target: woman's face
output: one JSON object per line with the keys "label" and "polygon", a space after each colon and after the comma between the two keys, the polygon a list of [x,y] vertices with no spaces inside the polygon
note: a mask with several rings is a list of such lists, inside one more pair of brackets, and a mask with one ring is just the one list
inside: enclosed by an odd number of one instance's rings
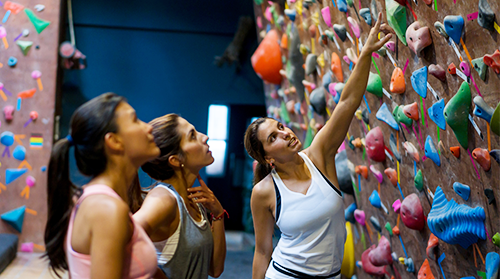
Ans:
{"label": "woman's face", "polygon": [[266,153],[265,159],[267,160],[272,158],[277,161],[285,160],[288,156],[296,153],[301,150],[302,144],[293,132],[292,130],[285,126],[280,122],[273,119],[266,119],[266,121],[260,124],[257,132],[257,136],[263,145],[264,150]]}
{"label": "woman's face", "polygon": [[195,127],[182,117],[178,117],[178,132],[181,136],[181,141],[180,145],[184,155],[181,160],[181,164],[182,162],[186,168],[198,170],[211,164],[214,162],[214,159],[207,143],[208,139],[208,136],[195,130]]}
{"label": "woman's face", "polygon": [[154,138],[152,134],[152,126],[138,119],[135,111],[127,102],[121,102],[117,107],[115,113],[115,117],[118,128],[118,132],[116,133],[120,138],[123,144],[123,148],[126,156],[138,167],[151,160],[159,156],[160,151],[154,141]]}

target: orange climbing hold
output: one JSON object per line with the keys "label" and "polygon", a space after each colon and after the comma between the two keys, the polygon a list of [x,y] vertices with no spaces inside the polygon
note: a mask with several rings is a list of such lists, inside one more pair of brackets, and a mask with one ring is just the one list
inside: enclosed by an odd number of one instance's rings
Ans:
{"label": "orange climbing hold", "polygon": [[385,175],[386,174],[390,181],[393,185],[395,188],[397,185],[397,173],[395,169],[391,168],[388,168],[384,170]]}
{"label": "orange climbing hold", "polygon": [[437,237],[433,234],[431,232],[431,234],[428,241],[426,251],[427,256],[433,260],[437,259],[436,258],[436,249],[439,243],[439,241]]}
{"label": "orange climbing hold", "polygon": [[336,52],[332,52],[331,61],[331,69],[334,74],[339,82],[343,82],[344,81],[340,58]]}
{"label": "orange climbing hold", "polygon": [[497,48],[494,53],[490,55],[486,55],[483,57],[483,61],[486,65],[490,67],[494,70],[496,74],[500,74],[500,52]]}
{"label": "orange climbing hold", "polygon": [[451,73],[449,74],[455,75],[456,73],[456,67],[454,63],[452,62],[448,67],[448,73]]}
{"label": "orange climbing hold", "polygon": [[489,153],[487,149],[486,149],[477,148],[473,150],[472,155],[475,160],[480,164],[484,171],[489,171],[491,167],[491,161]]}
{"label": "orange climbing hold", "polygon": [[278,43],[278,35],[277,31],[273,29],[274,30],[269,31],[260,44],[252,56],[251,59],[252,66],[257,75],[263,79],[263,80],[273,84],[281,84],[282,78],[280,71],[282,68],[282,61],[280,45]]}
{"label": "orange climbing hold", "polygon": [[283,33],[281,40],[280,48],[281,46],[281,48],[286,50],[287,48],[288,50],[288,37],[286,33]]}
{"label": "orange climbing hold", "polygon": [[454,146],[450,147],[450,150],[453,155],[457,158],[461,157],[460,156],[460,146]]}
{"label": "orange climbing hold", "polygon": [[435,279],[434,275],[433,275],[429,264],[428,259],[425,259],[418,273],[418,279]]}
{"label": "orange climbing hold", "polygon": [[368,177],[368,169],[367,167],[362,165],[359,165],[355,167],[355,171],[357,174],[361,174],[366,180]]}
{"label": "orange climbing hold", "polygon": [[399,226],[394,226],[392,230],[394,232],[392,233],[399,236],[400,235],[400,231],[398,227]]}
{"label": "orange climbing hold", "polygon": [[352,141],[352,144],[357,148],[362,148],[363,145],[361,140],[360,138],[356,138],[356,139]]}
{"label": "orange climbing hold", "polygon": [[4,5],[4,9],[6,10],[10,10],[12,13],[17,14],[24,9],[24,6],[18,3],[13,2],[9,1],[6,1]]}
{"label": "orange climbing hold", "polygon": [[403,109],[404,114],[409,118],[415,121],[418,121],[419,119],[419,111],[417,102],[415,102],[409,105],[405,105]]}
{"label": "orange climbing hold", "polygon": [[391,78],[390,86],[390,90],[392,93],[401,94],[405,92],[406,88],[404,76],[402,69],[398,67],[396,67],[393,72]]}
{"label": "orange climbing hold", "polygon": [[36,92],[36,88],[31,88],[33,89],[26,90],[19,93],[17,94],[18,98],[29,98],[33,97],[33,96]]}

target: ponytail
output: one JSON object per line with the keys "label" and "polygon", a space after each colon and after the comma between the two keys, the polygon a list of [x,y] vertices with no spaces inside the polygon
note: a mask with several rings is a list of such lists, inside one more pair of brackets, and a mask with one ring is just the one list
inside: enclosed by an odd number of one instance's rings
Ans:
{"label": "ponytail", "polygon": [[265,151],[262,142],[258,139],[257,134],[259,126],[263,123],[270,118],[266,117],[263,117],[256,120],[250,124],[245,133],[244,140],[244,145],[247,152],[250,156],[258,162],[258,163],[255,169],[254,176],[253,184],[255,185],[263,179],[272,171],[272,167],[266,162],[265,158]]}
{"label": "ponytail", "polygon": [[50,158],[48,169],[48,181],[47,185],[48,207],[48,216],[46,225],[44,238],[46,249],[44,256],[48,258],[50,267],[59,278],[61,276],[58,271],[68,270],[68,264],[66,259],[65,246],[65,239],[71,213],[73,206],[73,197],[76,191],[76,186],[71,183],[69,176],[69,151],[72,143],[65,138],[60,140],[54,145]]}
{"label": "ponytail", "polygon": [[253,182],[254,186],[256,184],[266,177],[272,171],[272,167],[268,164],[265,164],[257,163],[257,165],[254,172],[254,178]]}

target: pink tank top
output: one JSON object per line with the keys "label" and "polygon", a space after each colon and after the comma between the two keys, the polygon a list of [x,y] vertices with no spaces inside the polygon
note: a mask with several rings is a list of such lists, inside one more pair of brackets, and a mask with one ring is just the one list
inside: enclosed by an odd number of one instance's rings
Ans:
{"label": "pink tank top", "polygon": [[[131,278],[143,279],[150,278],[155,274],[157,267],[157,260],[155,248],[152,242],[141,226],[136,224],[130,212],[130,217],[134,227],[134,231],[131,240],[127,245],[123,274],[123,278]],[[93,185],[85,188],[82,196],[80,197],[72,211],[66,238],[66,252],[69,268],[70,278],[75,279],[85,279],[90,278],[91,270],[91,256],[79,253],[73,250],[71,244],[71,238],[74,220],[78,207],[85,198],[91,195],[102,194],[110,196],[121,200],[121,197],[109,187],[105,185]]]}

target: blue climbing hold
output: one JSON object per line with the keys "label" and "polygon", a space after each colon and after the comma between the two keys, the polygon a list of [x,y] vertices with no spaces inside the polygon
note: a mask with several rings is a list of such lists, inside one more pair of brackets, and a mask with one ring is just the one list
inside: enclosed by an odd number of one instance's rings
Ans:
{"label": "blue climbing hold", "polygon": [[491,252],[487,254],[485,263],[486,273],[486,279],[497,279],[499,274],[500,260],[500,255],[495,252]]}
{"label": "blue climbing hold", "polygon": [[5,180],[7,185],[9,184],[21,176],[25,173],[26,173],[28,169],[26,168],[19,169],[15,169],[11,168],[13,169],[6,169],[6,176]]}
{"label": "blue climbing hold", "polygon": [[453,187],[454,191],[466,201],[468,200],[471,191],[469,186],[458,182],[454,182]]}
{"label": "blue climbing hold", "polygon": [[445,106],[444,99],[440,99],[440,100],[432,105],[428,110],[428,114],[431,120],[436,123],[436,124],[440,129],[445,130],[446,130],[446,122],[444,116],[444,108]]}
{"label": "blue climbing hold", "polygon": [[443,21],[446,33],[451,37],[456,44],[460,44],[460,40],[462,33],[464,25],[464,21],[463,17],[459,15],[455,16],[450,15],[445,17]]}
{"label": "blue climbing hold", "polygon": [[472,208],[466,205],[458,204],[452,199],[448,202],[440,186],[438,186],[435,192],[432,207],[428,215],[427,223],[430,230],[435,236],[449,244],[458,244],[466,249],[471,245],[481,239],[485,240],[486,236],[484,223],[485,219],[485,210],[481,207]]}
{"label": "blue climbing hold", "polygon": [[10,56],[7,63],[9,67],[14,67],[17,63],[17,59],[15,57],[11,56],[11,58]]}
{"label": "blue climbing hold", "polygon": [[345,86],[345,83],[336,83],[335,88],[334,86],[335,91],[339,94],[341,94]]}
{"label": "blue climbing hold", "polygon": [[6,131],[0,134],[0,143],[6,146],[11,146],[14,142],[14,135],[13,133],[9,131]]}
{"label": "blue climbing hold", "polygon": [[23,146],[19,145],[14,149],[13,153],[13,157],[18,160],[21,161],[23,161],[25,159],[26,153],[26,148]]}
{"label": "blue climbing hold", "polygon": [[377,208],[381,208],[381,202],[380,197],[377,191],[378,190],[374,190],[371,195],[370,194],[369,200],[372,205]]}
{"label": "blue climbing hold", "polygon": [[424,67],[414,71],[411,76],[411,83],[413,88],[421,97],[426,98],[427,94],[427,86],[428,74],[428,70],[427,66],[424,66]]}
{"label": "blue climbing hold", "polygon": [[378,220],[375,216],[371,216],[370,219],[369,219],[373,226],[375,230],[377,230],[380,234],[382,231],[380,224]]}
{"label": "blue climbing hold", "polygon": [[48,169],[47,168],[46,166],[42,166],[41,169],[42,172],[44,172]]}
{"label": "blue climbing hold", "polygon": [[338,0],[337,2],[339,11],[343,12],[347,12],[347,4],[346,0]]}
{"label": "blue climbing hold", "polygon": [[430,135],[428,135],[426,139],[425,146],[425,156],[429,158],[438,166],[442,165],[441,164],[439,154],[432,139]]}
{"label": "blue climbing hold", "polygon": [[355,223],[356,221],[354,217],[354,212],[357,208],[356,204],[354,202],[345,209],[345,220],[352,223]]}
{"label": "blue climbing hold", "polygon": [[10,225],[15,229],[21,233],[23,225],[24,217],[26,206],[22,206],[22,207],[17,208],[7,212],[1,215],[1,219],[6,222]]}
{"label": "blue climbing hold", "polygon": [[301,108],[301,104],[302,103],[298,102],[294,104],[294,109],[296,113],[300,115],[301,114],[300,110]]}
{"label": "blue climbing hold", "polygon": [[323,76],[322,80],[322,84],[326,91],[330,93],[329,90],[329,85],[332,81],[332,73],[331,71],[327,71]]}
{"label": "blue climbing hold", "polygon": [[285,9],[285,15],[289,17],[292,22],[294,22],[296,17],[296,10],[294,9]]}
{"label": "blue climbing hold", "polygon": [[399,127],[398,124],[394,118],[392,114],[389,110],[385,102],[383,104],[379,109],[376,114],[376,118],[381,121],[383,121],[396,130],[399,131]]}
{"label": "blue climbing hold", "polygon": [[483,119],[490,123],[492,116],[494,113],[494,109],[487,104],[481,96],[477,96],[475,97],[474,97],[473,101],[475,105],[473,112],[474,115]]}
{"label": "blue climbing hold", "polygon": [[370,13],[370,9],[368,8],[362,8],[361,10],[360,8],[359,14],[365,21],[367,24],[371,26],[372,22],[371,14]]}

